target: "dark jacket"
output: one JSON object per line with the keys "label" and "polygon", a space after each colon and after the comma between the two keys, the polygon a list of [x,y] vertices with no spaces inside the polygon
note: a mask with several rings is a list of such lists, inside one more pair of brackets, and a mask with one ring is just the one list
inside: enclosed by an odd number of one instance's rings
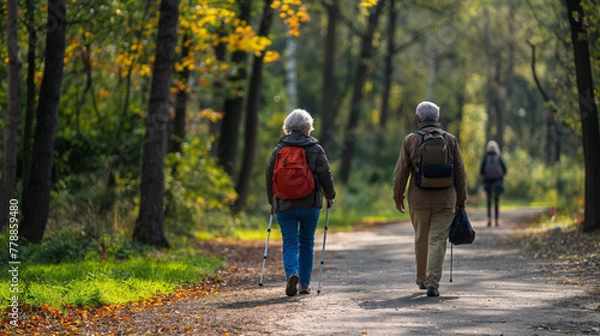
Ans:
{"label": "dark jacket", "polygon": [[480,175],[483,176],[483,182],[487,184],[492,183],[498,181],[502,181],[504,175],[506,175],[507,170],[504,162],[501,155],[500,157],[499,155],[499,161],[503,172],[502,177],[498,178],[490,179],[485,178],[485,174],[486,164],[488,156],[494,156],[498,155],[497,153],[493,152],[487,152],[484,156],[482,161],[481,164],[480,171]]}
{"label": "dark jacket", "polygon": [[[441,189],[426,189],[416,186],[414,175],[411,176],[407,194],[409,208],[414,209],[447,208],[453,208],[457,205],[464,206],[467,198],[466,176],[466,172],[456,137],[447,132],[445,137],[448,143],[450,150],[451,161],[453,162],[455,171],[455,186]],[[422,139],[420,135],[413,132],[408,135],[404,138],[394,173],[394,181],[393,198],[397,203],[403,200],[409,178],[417,169],[417,163],[420,162],[420,147]],[[420,129],[432,130],[438,128],[436,125],[432,125],[424,124]]]}
{"label": "dark jacket", "polygon": [[[334,199],[336,195],[333,178],[330,169],[327,157],[318,140],[301,132],[294,132],[289,135],[282,136],[272,153],[266,167],[266,189],[268,202],[273,206],[274,211],[279,211],[300,208],[322,208],[323,204],[323,195],[328,199]],[[305,148],[306,157],[315,179],[315,187],[308,196],[300,199],[289,200],[281,199],[274,197],[272,186],[273,184],[273,172],[277,153],[284,147],[289,145],[299,146]]]}

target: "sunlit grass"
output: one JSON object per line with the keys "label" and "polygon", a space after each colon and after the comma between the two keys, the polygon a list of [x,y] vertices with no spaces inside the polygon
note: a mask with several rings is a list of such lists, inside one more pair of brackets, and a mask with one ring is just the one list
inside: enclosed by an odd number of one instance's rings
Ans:
{"label": "sunlit grass", "polygon": [[[249,241],[260,240],[265,240],[267,236],[268,223],[266,223],[263,230],[252,229],[254,230],[236,230],[233,236],[237,239]],[[273,225],[270,235],[270,239],[282,239],[281,232],[277,225]]]}
{"label": "sunlit grass", "polygon": [[563,230],[573,230],[579,228],[579,222],[577,219],[575,214],[566,215],[562,214],[557,214],[553,215],[547,214],[542,214],[530,222],[528,227],[528,231],[534,231]]}
{"label": "sunlit grass", "polygon": [[[47,304],[58,308],[64,305],[76,305],[99,306],[103,304],[120,304],[150,297],[158,293],[167,294],[172,292],[181,285],[200,282],[205,278],[214,274],[224,263],[218,259],[205,256],[166,254],[159,257],[144,256],[129,260],[102,259],[77,262],[68,262],[57,264],[30,264],[22,263],[19,275],[20,302],[30,305]],[[0,307],[5,308],[9,303],[8,298],[15,294],[9,292],[9,272],[2,272],[0,289]]]}

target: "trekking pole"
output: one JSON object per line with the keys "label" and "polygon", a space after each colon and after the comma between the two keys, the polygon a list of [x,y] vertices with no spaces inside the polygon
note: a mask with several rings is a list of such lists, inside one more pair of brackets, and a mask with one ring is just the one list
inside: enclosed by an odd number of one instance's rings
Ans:
{"label": "trekking pole", "polygon": [[317,294],[319,295],[320,293],[322,274],[324,262],[324,255],[325,251],[326,239],[328,228],[329,216],[330,208],[328,205],[326,212],[326,218],[324,230],[323,246],[322,251],[320,266],[319,275],[319,281],[318,285]]}
{"label": "trekking pole", "polygon": [[453,264],[453,245],[455,245],[451,243],[451,254],[450,271],[450,277],[449,282],[453,282],[452,278]]}
{"label": "trekking pole", "polygon": [[268,248],[268,247],[270,236],[273,219],[273,214],[271,211],[267,233],[265,248],[263,258],[262,269],[260,278],[259,283],[259,287],[263,287],[263,283],[265,268],[267,258]]}

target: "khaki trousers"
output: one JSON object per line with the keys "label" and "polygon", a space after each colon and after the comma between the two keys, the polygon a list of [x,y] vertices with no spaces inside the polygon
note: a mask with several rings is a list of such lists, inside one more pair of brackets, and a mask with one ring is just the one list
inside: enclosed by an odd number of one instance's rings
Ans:
{"label": "khaki trousers", "polygon": [[439,288],[439,283],[442,276],[442,269],[446,251],[446,244],[449,233],[449,228],[452,222],[454,215],[454,209],[450,208],[439,208],[435,209],[410,209],[410,218],[415,231],[415,252],[417,276],[416,280],[428,287]]}

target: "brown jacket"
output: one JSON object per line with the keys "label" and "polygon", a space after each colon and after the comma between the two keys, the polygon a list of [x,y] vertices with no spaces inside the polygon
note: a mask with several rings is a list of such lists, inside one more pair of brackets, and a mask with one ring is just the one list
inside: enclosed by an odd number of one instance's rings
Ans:
{"label": "brown jacket", "polygon": [[[426,189],[416,186],[412,175],[416,171],[417,164],[420,160],[420,155],[419,151],[421,143],[421,135],[414,133],[405,136],[400,152],[394,173],[394,183],[393,198],[398,203],[403,199],[407,183],[410,175],[412,176],[408,192],[408,207],[414,209],[447,208],[453,208],[457,205],[464,205],[467,197],[466,184],[466,172],[456,137],[449,133],[445,135],[447,141],[450,148],[450,158],[454,165],[455,186],[442,189]],[[437,128],[435,125],[423,125],[422,129],[429,130]]]}

